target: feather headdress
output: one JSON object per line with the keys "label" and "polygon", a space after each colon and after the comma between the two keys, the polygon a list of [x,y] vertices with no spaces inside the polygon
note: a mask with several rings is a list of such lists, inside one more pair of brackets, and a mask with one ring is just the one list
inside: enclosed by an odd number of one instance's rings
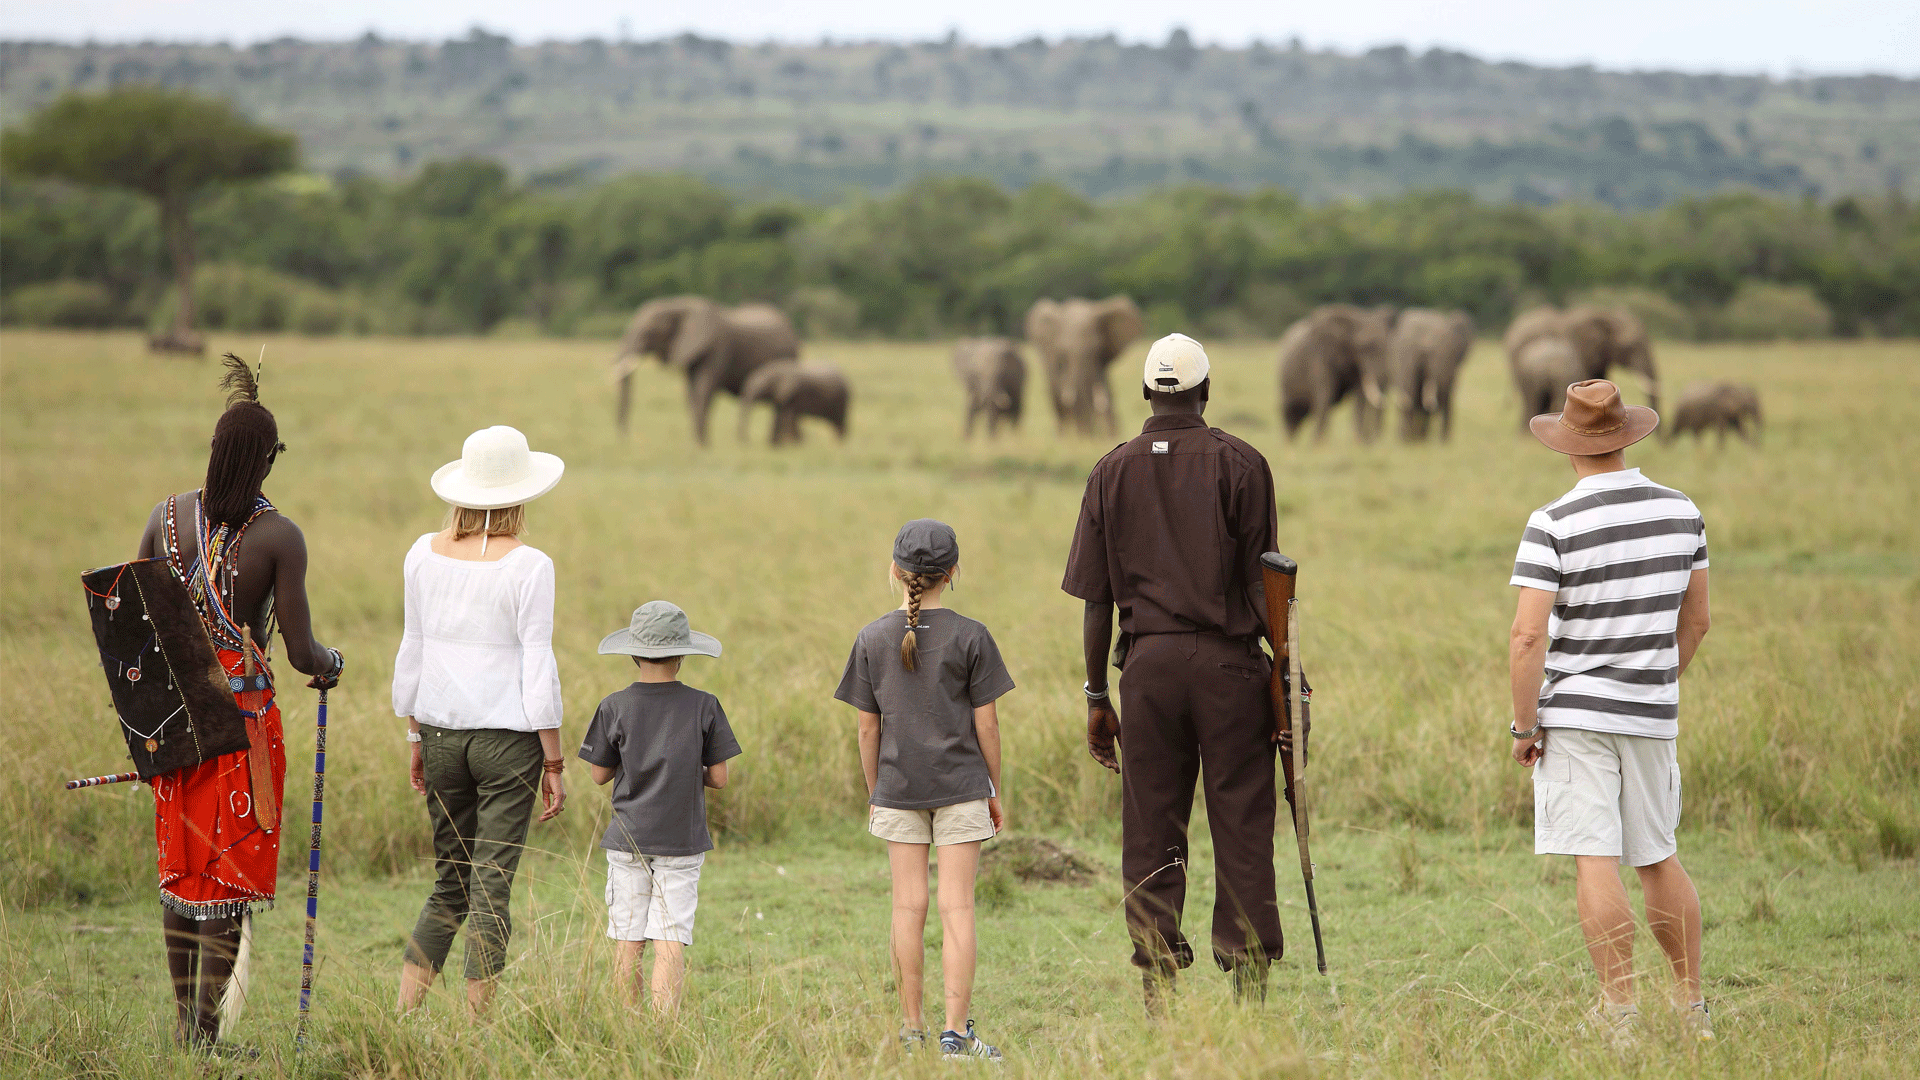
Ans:
{"label": "feather headdress", "polygon": [[221,389],[228,391],[227,403],[228,407],[247,401],[258,402],[260,377],[263,372],[263,358],[259,370],[252,370],[235,354],[228,352],[223,355],[222,360],[226,370],[220,381]]}

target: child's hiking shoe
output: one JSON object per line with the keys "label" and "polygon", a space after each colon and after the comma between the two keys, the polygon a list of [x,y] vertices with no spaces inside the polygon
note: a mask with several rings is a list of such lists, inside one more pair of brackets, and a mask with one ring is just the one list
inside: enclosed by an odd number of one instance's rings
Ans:
{"label": "child's hiking shoe", "polygon": [[1602,1001],[1586,1013],[1585,1022],[1588,1029],[1617,1051],[1629,1050],[1637,1044],[1639,1035],[1639,1019],[1637,1006],[1631,1005],[1613,1005]]}
{"label": "child's hiking shoe", "polygon": [[904,1051],[910,1054],[925,1048],[927,1044],[927,1034],[924,1030],[907,1028],[903,1025],[898,1034],[899,1044]]}
{"label": "child's hiking shoe", "polygon": [[1700,1043],[1712,1043],[1715,1039],[1709,1007],[1703,1000],[1691,1003],[1683,1013],[1683,1023],[1688,1036],[1694,1041]]}
{"label": "child's hiking shoe", "polygon": [[997,1064],[1003,1062],[1003,1055],[998,1048],[986,1043],[977,1036],[973,1020],[969,1018],[965,1033],[948,1030],[941,1032],[940,1045],[943,1060],[979,1060]]}

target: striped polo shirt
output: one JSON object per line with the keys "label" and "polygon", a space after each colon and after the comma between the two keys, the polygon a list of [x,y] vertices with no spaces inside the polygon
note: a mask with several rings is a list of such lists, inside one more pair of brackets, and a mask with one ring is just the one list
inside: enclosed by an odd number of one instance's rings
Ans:
{"label": "striped polo shirt", "polygon": [[1511,584],[1555,593],[1539,715],[1544,726],[1670,739],[1678,737],[1678,614],[1692,571],[1708,567],[1704,522],[1698,509],[1683,493],[1651,482],[1636,468],[1584,477],[1569,493],[1531,514],[1518,550]]}

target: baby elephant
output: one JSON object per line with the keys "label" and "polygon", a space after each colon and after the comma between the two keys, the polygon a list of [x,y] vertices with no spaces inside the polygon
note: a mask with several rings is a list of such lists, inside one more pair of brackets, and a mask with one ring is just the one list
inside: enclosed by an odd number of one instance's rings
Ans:
{"label": "baby elephant", "polygon": [[1683,393],[1673,411],[1671,423],[1665,426],[1666,438],[1670,440],[1682,434],[1692,433],[1697,440],[1710,430],[1718,432],[1719,445],[1724,445],[1727,432],[1731,430],[1749,443],[1756,443],[1762,421],[1758,393],[1751,384],[1723,383],[1693,383]]}
{"label": "baby elephant", "polygon": [[800,418],[804,416],[820,417],[833,425],[840,439],[844,440],[847,431],[850,390],[848,382],[839,369],[829,365],[803,364],[789,360],[763,365],[749,376],[741,391],[740,438],[744,440],[753,406],[763,401],[774,407],[774,420],[770,437],[770,445],[801,441]]}
{"label": "baby elephant", "polygon": [[967,393],[966,436],[971,437],[977,419],[984,413],[989,436],[995,435],[1002,421],[1017,427],[1022,414],[1026,366],[1017,342],[1003,337],[961,339],[956,345],[953,354],[953,366]]}

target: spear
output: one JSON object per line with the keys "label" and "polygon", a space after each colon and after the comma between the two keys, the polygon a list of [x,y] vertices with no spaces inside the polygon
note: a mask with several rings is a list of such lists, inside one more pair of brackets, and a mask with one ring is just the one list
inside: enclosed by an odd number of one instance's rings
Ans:
{"label": "spear", "polygon": [[71,790],[106,785],[138,781],[140,775],[136,772],[123,773],[69,780],[65,782],[65,790]]}

